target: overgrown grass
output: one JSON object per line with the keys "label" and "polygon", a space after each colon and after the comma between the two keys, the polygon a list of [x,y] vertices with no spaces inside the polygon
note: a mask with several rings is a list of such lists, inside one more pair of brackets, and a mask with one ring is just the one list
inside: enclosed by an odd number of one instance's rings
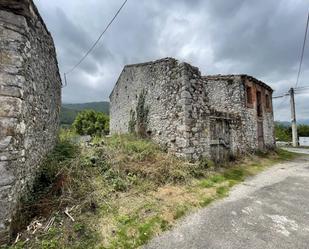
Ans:
{"label": "overgrown grass", "polygon": [[110,155],[110,166],[120,172],[126,172],[138,177],[140,179],[144,179],[151,180],[152,184],[159,185],[173,183],[189,182],[193,177],[205,175],[205,170],[207,167],[206,163],[191,164],[167,154],[159,146],[148,140],[142,139],[138,139],[131,135],[124,135],[122,136],[113,136],[105,140],[106,145],[105,148],[107,154]]}
{"label": "overgrown grass", "polygon": [[[114,136],[107,138],[94,138],[92,147],[78,146],[70,143],[70,137],[75,134],[61,134],[59,143],[43,165],[42,169],[35,182],[32,194],[35,198],[26,199],[21,202],[21,214],[27,214],[18,218],[24,221],[15,226],[21,230],[32,220],[39,220],[42,225],[33,235],[31,230],[22,232],[21,240],[16,244],[7,248],[104,248],[109,249],[128,248],[136,248],[146,243],[154,236],[161,233],[174,225],[175,221],[191,211],[208,205],[217,199],[227,196],[230,188],[247,177],[254,175],[274,163],[292,159],[296,154],[280,150],[262,157],[254,156],[248,157],[244,160],[225,165],[219,169],[210,161],[205,158],[196,163],[191,163],[175,158],[150,141],[137,139],[133,136]],[[43,230],[50,219],[55,219],[50,229]],[[64,213],[66,209],[75,220],[74,222]]]}

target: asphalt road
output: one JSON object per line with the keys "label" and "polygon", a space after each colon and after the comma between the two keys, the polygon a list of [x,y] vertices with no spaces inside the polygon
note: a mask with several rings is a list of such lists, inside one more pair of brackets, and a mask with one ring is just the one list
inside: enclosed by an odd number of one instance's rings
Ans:
{"label": "asphalt road", "polygon": [[272,248],[285,249],[309,249],[309,156],[307,155],[287,163],[279,164],[250,179],[243,183],[234,187],[227,198],[220,200],[201,210],[184,218],[172,231],[166,233],[161,236],[156,238],[143,248],[148,249],[243,249],[268,249]]}

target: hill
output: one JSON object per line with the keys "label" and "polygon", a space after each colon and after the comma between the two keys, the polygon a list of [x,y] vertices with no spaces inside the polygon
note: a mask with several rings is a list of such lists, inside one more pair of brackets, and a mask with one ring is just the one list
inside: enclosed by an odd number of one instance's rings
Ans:
{"label": "hill", "polygon": [[[309,119],[299,119],[298,121],[297,119],[297,124],[300,125],[309,125]],[[287,127],[291,126],[291,122],[289,121],[278,121],[280,120],[274,122],[277,124],[279,124],[284,126]]]}
{"label": "hill", "polygon": [[299,121],[298,119],[298,124],[302,124],[309,125],[309,119],[300,119]]}
{"label": "hill", "polygon": [[90,103],[85,103],[69,104],[65,104],[61,105],[65,108],[80,111],[87,109],[91,109],[97,111],[102,112],[108,115],[109,115],[109,107],[110,103],[108,102],[88,102]]}
{"label": "hill", "polygon": [[67,104],[67,103],[62,104],[62,106],[60,116],[60,123],[63,125],[71,125],[74,121],[78,113],[81,111],[89,109],[105,113],[105,114],[109,115],[109,102],[90,102],[88,103]]}

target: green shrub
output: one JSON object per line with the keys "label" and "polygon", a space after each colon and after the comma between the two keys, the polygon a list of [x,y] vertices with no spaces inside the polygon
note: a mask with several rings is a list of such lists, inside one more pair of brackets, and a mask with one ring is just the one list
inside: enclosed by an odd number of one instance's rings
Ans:
{"label": "green shrub", "polygon": [[298,125],[298,135],[301,136],[309,136],[309,125]]}
{"label": "green shrub", "polygon": [[90,136],[106,134],[109,132],[109,118],[104,113],[91,110],[87,110],[80,112],[76,118],[73,124],[74,130],[80,135],[92,135]]}
{"label": "green shrub", "polygon": [[281,124],[277,123],[275,125],[275,135],[276,139],[278,139],[280,141],[287,141],[285,142],[291,141],[292,135],[291,127],[287,127]]}

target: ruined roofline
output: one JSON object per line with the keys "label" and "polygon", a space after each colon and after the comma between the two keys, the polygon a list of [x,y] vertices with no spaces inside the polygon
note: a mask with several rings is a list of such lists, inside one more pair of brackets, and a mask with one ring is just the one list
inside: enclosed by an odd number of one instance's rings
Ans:
{"label": "ruined roofline", "polygon": [[164,58],[152,61],[145,62],[143,63],[129,64],[124,66],[124,68],[139,67],[155,65],[167,62],[175,63],[175,64],[180,66],[183,65],[189,66],[189,67],[194,69],[198,71],[199,71],[199,68],[192,65],[190,63],[178,60],[172,57],[166,57]]}
{"label": "ruined roofline", "polygon": [[183,66],[187,66],[197,71],[197,72],[200,76],[201,74],[198,67],[193,66],[190,64],[189,63],[180,61],[172,57],[166,57],[164,58],[152,61],[150,61],[142,63],[131,64],[125,65],[118,78],[110,95],[109,96],[110,99],[113,94],[114,90],[117,86],[120,78],[124,71],[128,68],[136,68],[150,66],[168,62],[173,63],[175,64],[173,65]]}
{"label": "ruined roofline", "polygon": [[[251,76],[244,74],[237,74],[223,75],[220,74],[216,75],[210,75],[202,76],[202,78],[207,79],[217,80],[228,79],[234,79],[235,77],[239,77],[243,80],[247,79],[252,81],[257,84],[267,89],[271,92],[273,92],[273,90],[270,86],[263,82]],[[110,95],[109,94],[109,99],[111,98],[114,92],[114,90],[117,86],[120,78],[123,73],[126,69],[127,68],[132,68],[137,67],[135,68],[141,67],[154,65],[166,62],[171,62],[175,63],[180,64],[179,60],[176,59],[171,57],[167,57],[165,58],[164,58],[152,61],[141,63],[131,64],[125,65],[117,80],[115,85]],[[199,67],[195,67],[188,63],[184,62],[182,63],[185,65],[187,65],[194,69],[198,70],[199,72]]]}
{"label": "ruined roofline", "polygon": [[126,69],[126,68],[139,67],[154,65],[162,63],[167,62],[179,63],[179,61],[174,58],[170,57],[165,57],[167,58],[164,58],[152,61],[141,63],[131,64],[125,65],[118,78],[115,85],[114,86],[112,91],[110,95],[109,96],[109,100],[113,94],[114,90],[117,86],[120,78],[123,73]]}
{"label": "ruined roofline", "polygon": [[137,67],[153,65],[158,64],[165,62],[173,62],[178,63],[180,62],[176,59],[171,57],[167,57],[165,58],[164,58],[152,61],[145,62],[141,63],[131,64],[125,65],[124,69],[125,68],[132,67]]}
{"label": "ruined roofline", "polygon": [[34,0],[0,0],[0,10],[11,12],[17,15],[25,16],[24,17],[28,20],[38,19],[40,22],[43,26],[46,32],[50,35],[50,33],[46,25],[37,8],[33,1]]}
{"label": "ruined roofline", "polygon": [[202,77],[207,80],[209,79],[214,80],[223,80],[234,79],[235,77],[239,77],[243,80],[247,79],[263,87],[272,92],[273,92],[273,90],[269,85],[262,81],[255,78],[255,77],[245,74],[234,74],[224,75],[219,74],[215,75],[207,75]]}

